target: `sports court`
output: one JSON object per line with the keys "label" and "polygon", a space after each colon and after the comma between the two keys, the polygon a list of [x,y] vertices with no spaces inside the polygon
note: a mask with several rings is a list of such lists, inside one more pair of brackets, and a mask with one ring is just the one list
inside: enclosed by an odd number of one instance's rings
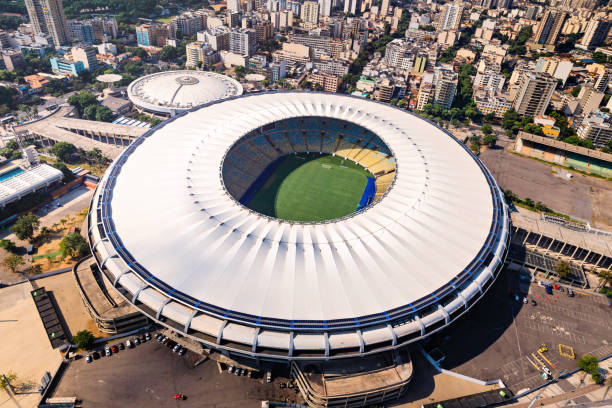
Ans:
{"label": "sports court", "polygon": [[358,164],[342,157],[316,153],[301,153],[284,156],[280,158],[276,168],[246,205],[250,208],[262,214],[290,221],[321,221],[339,218],[356,212],[359,207],[368,183],[368,178],[372,179],[373,175]]}

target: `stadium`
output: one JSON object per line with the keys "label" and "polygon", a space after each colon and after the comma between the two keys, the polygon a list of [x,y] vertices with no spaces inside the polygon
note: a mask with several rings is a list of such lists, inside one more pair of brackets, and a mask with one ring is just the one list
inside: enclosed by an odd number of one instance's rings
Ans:
{"label": "stadium", "polygon": [[207,71],[180,70],[178,71],[164,71],[140,77],[130,83],[127,89],[128,97],[137,109],[146,113],[161,117],[174,116],[179,113],[186,111],[200,105],[242,94],[243,90],[242,85],[237,81],[227,76]]}
{"label": "stadium", "polygon": [[445,328],[469,310],[495,280],[505,260],[510,235],[509,218],[502,192],[483,164],[463,144],[447,132],[421,118],[391,106],[343,95],[309,92],[279,92],[246,95],[209,103],[161,123],[131,144],[108,169],[93,196],[88,217],[88,237],[97,265],[123,297],[149,318],[228,356],[257,360],[312,362],[371,356],[396,350]]}

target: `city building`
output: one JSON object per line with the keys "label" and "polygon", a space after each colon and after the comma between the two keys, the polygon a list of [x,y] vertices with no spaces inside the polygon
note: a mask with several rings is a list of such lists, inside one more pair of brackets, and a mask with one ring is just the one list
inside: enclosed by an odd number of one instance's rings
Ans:
{"label": "city building", "polygon": [[282,60],[284,61],[273,62],[268,65],[268,69],[270,74],[269,77],[272,82],[276,82],[283,78],[285,78],[286,74],[286,61]]}
{"label": "city building", "polygon": [[98,62],[96,57],[97,53],[97,49],[90,45],[84,44],[80,44],[72,47],[70,52],[72,61],[78,61],[82,62],[85,69],[92,71],[96,69],[98,65]]}
{"label": "city building", "polygon": [[62,0],[25,0],[26,8],[35,34],[47,34],[51,36],[54,44],[57,47],[67,44],[70,40],[67,26],[67,23],[63,8]]}
{"label": "city building", "polygon": [[93,27],[91,23],[73,20],[69,20],[67,24],[67,29],[69,34],[69,38],[73,41],[77,41],[83,43],[93,44],[95,41],[94,31]]}
{"label": "city building", "polygon": [[514,94],[513,106],[517,113],[530,116],[543,115],[550,102],[550,100],[557,84],[557,80],[548,74],[544,73],[530,72],[525,72],[519,80],[518,86]]}
{"label": "city building", "polygon": [[578,97],[578,108],[575,114],[578,115],[588,116],[589,115],[596,110],[597,110],[603,99],[604,93],[598,91],[590,85],[586,85],[581,88]]}
{"label": "city building", "polygon": [[148,23],[136,27],[136,34],[137,42],[139,46],[148,47],[162,47],[166,45],[167,40],[169,37],[169,30],[168,25],[160,23]]}
{"label": "city building", "polygon": [[612,128],[610,123],[604,121],[603,118],[593,117],[595,118],[586,118],[582,121],[577,130],[577,135],[583,139],[588,139],[592,141],[595,147],[599,148],[604,147],[612,140]]}
{"label": "city building", "polygon": [[501,91],[503,88],[505,80],[505,76],[496,71],[489,70],[477,73],[474,79],[473,84],[473,88],[484,88],[499,91]]}
{"label": "city building", "polygon": [[273,37],[274,27],[270,22],[266,21],[264,22],[259,22],[255,25],[255,29],[257,42],[263,42]]}
{"label": "city building", "polygon": [[612,69],[608,67],[606,67],[606,68],[602,70],[594,86],[597,91],[600,92],[604,92],[608,89],[608,85],[611,79],[612,75]]}
{"label": "city building", "polygon": [[228,0],[227,3],[227,10],[232,13],[239,13],[242,11],[241,2],[240,0]]}
{"label": "city building", "polygon": [[593,19],[588,22],[584,35],[577,46],[586,49],[593,49],[597,46],[602,44],[605,40],[612,26],[612,22],[607,20],[597,19]]}
{"label": "city building", "polygon": [[230,32],[229,28],[225,27],[214,27],[216,28],[209,29],[204,32],[204,41],[211,46],[214,50],[218,51],[225,50],[229,50],[230,36]]}
{"label": "city building", "polygon": [[17,50],[7,50],[2,50],[2,59],[6,70],[11,71],[23,69],[26,65],[24,57],[21,51]]}
{"label": "city building", "polygon": [[105,16],[101,17],[96,17],[92,19],[88,20],[88,23],[93,27],[94,40],[102,42],[106,42],[112,39],[116,39],[118,37],[119,31],[118,25],[116,19],[111,16]]}
{"label": "city building", "polygon": [[256,31],[252,29],[234,29],[229,32],[229,51],[236,54],[249,56],[253,55],[256,51],[257,46],[257,42]]}
{"label": "city building", "polygon": [[542,72],[547,73],[555,78],[560,79],[564,85],[573,68],[573,63],[568,59],[562,59],[558,57],[540,57],[537,61],[535,67],[535,72]]}
{"label": "city building", "polygon": [[462,3],[455,2],[453,3],[446,3],[442,8],[442,12],[440,18],[439,27],[440,31],[453,30],[458,30],[460,26],[464,7]]}
{"label": "city building", "polygon": [[341,77],[329,74],[317,72],[310,75],[309,79],[313,85],[318,84],[323,91],[335,93],[338,89],[341,81]]}
{"label": "city building", "polygon": [[344,13],[346,14],[350,13],[354,15],[355,15],[360,11],[361,7],[361,0],[345,0],[344,3]]}
{"label": "city building", "polygon": [[318,0],[319,8],[319,13],[321,17],[330,17],[332,12],[332,10],[333,0]]}
{"label": "city building", "polygon": [[314,26],[318,25],[319,17],[319,4],[315,1],[306,1],[302,4],[300,17],[302,21],[306,24]]}
{"label": "city building", "polygon": [[388,0],[382,0],[382,2],[380,10],[380,15],[381,19],[384,19],[389,13],[389,7],[390,1]]}
{"label": "city building", "polygon": [[59,59],[55,57],[50,59],[51,68],[53,72],[64,75],[78,77],[81,72],[85,70],[84,62],[78,61],[72,61],[65,59]]}
{"label": "city building", "polygon": [[534,37],[534,42],[538,44],[555,45],[564,22],[567,16],[566,12],[555,9],[548,8],[546,11],[539,24]]}
{"label": "city building", "polygon": [[448,109],[450,108],[456,94],[458,83],[458,75],[456,72],[449,70],[441,69],[436,72],[435,79],[435,84],[434,103]]}
{"label": "city building", "polygon": [[207,19],[208,15],[202,11],[189,11],[180,14],[172,19],[169,25],[169,30],[172,38],[176,38],[177,34],[179,33],[183,35],[190,36],[207,28]]}
{"label": "city building", "polygon": [[480,114],[485,115],[492,113],[497,117],[502,117],[505,112],[511,108],[512,104],[505,95],[502,94],[493,90],[488,90],[482,89],[474,92],[473,98],[477,109]]}

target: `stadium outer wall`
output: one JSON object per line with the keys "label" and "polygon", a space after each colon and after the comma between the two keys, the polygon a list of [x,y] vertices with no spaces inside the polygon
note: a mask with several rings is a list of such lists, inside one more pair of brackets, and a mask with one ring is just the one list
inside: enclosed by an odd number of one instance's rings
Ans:
{"label": "stadium outer wall", "polygon": [[[320,361],[370,355],[394,350],[420,340],[443,329],[466,313],[487,291],[497,277],[505,262],[510,236],[510,220],[502,191],[484,166],[473,153],[450,133],[425,119],[418,117],[441,130],[463,147],[474,159],[484,174],[492,194],[493,206],[493,229],[483,246],[488,248],[479,260],[473,261],[470,267],[476,268],[469,272],[463,286],[443,288],[446,297],[438,303],[425,305],[416,313],[370,327],[299,331],[295,329],[258,325],[237,316],[219,316],[154,288],[127,266],[119,262],[120,258],[109,237],[114,232],[107,229],[105,212],[112,193],[112,180],[118,173],[114,173],[141,142],[169,122],[180,118],[189,112],[184,112],[179,115],[154,127],[130,146],[111,166],[99,184],[92,198],[87,220],[88,238],[96,263],[121,295],[150,319],[198,342],[230,357],[235,356],[268,361]],[[294,348],[294,336],[305,335],[321,338],[320,347],[304,350]],[[333,336],[349,336],[355,340],[356,347],[334,348],[329,338]],[[252,338],[238,341],[231,334],[235,329],[240,327],[252,330]],[[197,317],[206,320],[209,330],[196,330],[191,321]],[[155,310],[141,301],[144,295],[155,298],[160,306]],[[274,347],[265,341],[274,338],[276,342]],[[284,347],[278,347],[279,339],[284,343]],[[225,99],[226,101],[250,95]],[[401,110],[405,115],[411,113]],[[200,109],[208,105],[192,109]],[[450,301],[442,305],[445,300]]]}

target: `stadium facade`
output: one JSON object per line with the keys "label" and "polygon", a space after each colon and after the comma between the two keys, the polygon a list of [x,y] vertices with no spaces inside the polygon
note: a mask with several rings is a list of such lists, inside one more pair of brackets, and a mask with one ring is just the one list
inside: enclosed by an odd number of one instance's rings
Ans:
{"label": "stadium facade", "polygon": [[[510,220],[501,189],[478,158],[449,133],[416,116],[391,106],[342,95],[310,92],[283,92],[247,95],[214,102],[184,113],[155,127],[131,144],[106,172],[92,198],[88,220],[88,238],[97,264],[119,293],[151,319],[226,355],[273,361],[312,362],[369,356],[392,351],[442,330],[469,310],[485,293],[502,269],[510,241]],[[291,222],[253,212],[240,201],[254,180],[276,158],[299,151],[322,152],[340,155],[361,164],[375,175],[378,191],[369,206],[342,218],[317,222]],[[233,154],[238,163],[227,163]]]}
{"label": "stadium facade", "polygon": [[174,116],[179,113],[186,111],[198,106],[244,93],[243,88],[239,82],[227,76],[207,71],[181,70],[179,71],[164,71],[140,77],[129,84],[127,90],[129,99],[137,109],[150,114],[163,117]]}

